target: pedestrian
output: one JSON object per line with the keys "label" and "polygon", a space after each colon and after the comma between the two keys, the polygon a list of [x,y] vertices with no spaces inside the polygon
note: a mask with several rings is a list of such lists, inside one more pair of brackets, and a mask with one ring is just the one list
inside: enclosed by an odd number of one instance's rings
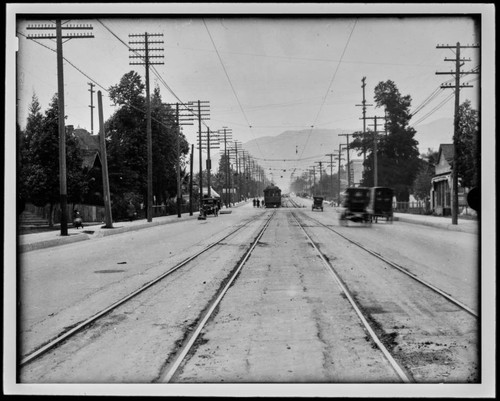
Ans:
{"label": "pedestrian", "polygon": [[79,212],[77,209],[74,209],[73,212],[73,226],[78,229],[80,226],[83,230],[83,222]]}
{"label": "pedestrian", "polygon": [[134,220],[136,216],[136,212],[135,207],[131,201],[130,201],[127,207],[127,214],[130,222]]}
{"label": "pedestrian", "polygon": [[260,199],[257,199],[257,208],[260,208]]}
{"label": "pedestrian", "polygon": [[253,202],[253,206],[255,209],[256,205],[256,200],[254,197]]}

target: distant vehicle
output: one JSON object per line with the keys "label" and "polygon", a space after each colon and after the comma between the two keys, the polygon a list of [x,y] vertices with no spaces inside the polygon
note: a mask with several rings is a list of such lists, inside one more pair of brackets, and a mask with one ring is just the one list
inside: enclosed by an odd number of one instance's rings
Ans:
{"label": "distant vehicle", "polygon": [[323,211],[323,203],[324,199],[323,197],[315,196],[313,198],[312,211],[314,211],[316,209]]}
{"label": "distant vehicle", "polygon": [[369,214],[371,222],[377,222],[379,217],[385,218],[387,223],[388,222],[392,223],[393,219],[393,198],[394,192],[392,188],[384,187],[371,187],[370,190],[370,198],[369,202],[367,206],[367,213]]}
{"label": "distant vehicle", "polygon": [[220,205],[220,199],[216,198],[212,198],[204,197],[206,198],[202,198],[202,201],[200,207],[200,213],[198,219],[203,219],[204,221],[208,215],[212,215],[215,217],[217,217],[219,213]]}
{"label": "distant vehicle", "polygon": [[274,208],[281,207],[281,189],[278,187],[274,185],[270,185],[263,190],[264,194],[264,206],[267,208]]}
{"label": "distant vehicle", "polygon": [[360,222],[368,225],[371,221],[370,216],[367,211],[367,207],[370,199],[370,189],[365,187],[348,187],[342,195],[340,216],[339,217],[340,224],[345,226],[349,220],[355,222]]}

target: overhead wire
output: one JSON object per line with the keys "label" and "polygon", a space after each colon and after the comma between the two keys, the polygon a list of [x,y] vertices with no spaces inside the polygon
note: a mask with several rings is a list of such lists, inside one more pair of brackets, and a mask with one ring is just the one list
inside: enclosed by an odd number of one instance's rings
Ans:
{"label": "overhead wire", "polygon": [[341,64],[342,64],[344,56],[350,42],[353,33],[359,19],[356,18],[350,32],[343,50],[339,61],[330,82],[321,104],[318,110],[318,112],[314,120],[308,135],[304,146],[302,149],[300,157],[302,156],[306,148],[310,138],[312,131],[321,112],[325,103],[336,76]]}

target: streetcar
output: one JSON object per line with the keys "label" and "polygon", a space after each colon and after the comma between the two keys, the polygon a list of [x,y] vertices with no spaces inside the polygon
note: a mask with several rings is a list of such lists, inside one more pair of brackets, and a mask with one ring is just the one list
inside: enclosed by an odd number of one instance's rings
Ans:
{"label": "streetcar", "polygon": [[274,208],[281,207],[281,190],[280,188],[276,186],[271,184],[263,190],[264,196],[264,206],[267,208]]}
{"label": "streetcar", "polygon": [[341,225],[347,225],[347,221],[357,222],[367,224],[371,222],[367,207],[370,200],[370,188],[362,187],[350,187],[345,189],[345,190],[341,197],[341,207],[339,219]]}
{"label": "streetcar", "polygon": [[369,214],[371,222],[378,222],[378,217],[385,218],[387,223],[392,223],[393,219],[393,198],[394,192],[392,188],[384,187],[371,187],[370,190],[370,198],[369,202],[367,206],[367,213]]}

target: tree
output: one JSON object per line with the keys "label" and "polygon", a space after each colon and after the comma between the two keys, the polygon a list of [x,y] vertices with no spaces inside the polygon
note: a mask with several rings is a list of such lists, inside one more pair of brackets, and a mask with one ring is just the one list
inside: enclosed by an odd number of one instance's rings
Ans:
{"label": "tree", "polygon": [[[25,192],[27,199],[37,206],[50,205],[49,220],[49,225],[53,225],[53,213],[54,205],[58,204],[60,200],[59,161],[59,121],[58,100],[57,93],[52,99],[50,105],[41,119],[40,108],[36,96],[33,97],[24,138],[23,154],[22,159],[26,164],[23,168],[20,176],[22,181],[21,189]],[[75,137],[66,134],[66,166],[68,202],[80,201],[85,186],[82,170],[82,160]]]}
{"label": "tree", "polygon": [[[388,80],[377,85],[374,92],[374,97],[377,107],[384,107],[386,115],[386,135],[377,133],[377,171],[378,185],[392,187],[394,191],[398,201],[408,201],[411,188],[418,171],[419,161],[418,143],[414,138],[416,131],[407,125],[411,116],[409,109],[411,104],[411,97],[401,95],[394,81]],[[356,149],[359,156],[366,150],[367,156],[364,165],[364,171],[361,186],[373,186],[374,182],[373,162],[374,158],[373,131],[368,131],[366,136],[361,131],[353,134],[354,139],[350,145],[350,149]]]}
{"label": "tree", "polygon": [[[145,86],[142,82],[140,75],[132,70],[121,78],[120,82],[109,89],[109,94],[112,101],[121,106],[105,123],[105,129],[108,145],[108,167],[110,179],[110,187],[113,203],[113,215],[119,217],[126,212],[127,201],[124,194],[138,204],[147,202],[147,151],[146,128],[146,100],[143,94]],[[177,192],[177,128],[175,124],[175,110],[162,102],[159,88],[155,88],[151,98],[153,165],[153,195],[157,203],[165,202]],[[189,145],[180,131],[180,161],[181,171],[185,166],[185,157],[189,150]]]}
{"label": "tree", "polygon": [[41,112],[41,108],[36,94],[33,94],[31,103],[29,107],[29,114],[27,118],[27,123],[24,133],[19,126],[17,131],[18,145],[18,164],[17,168],[18,186],[18,196],[26,202],[30,197],[30,188],[28,185],[28,177],[32,174],[33,170],[32,144],[33,138],[38,138],[41,134],[43,122],[43,116]]}
{"label": "tree", "polygon": [[412,192],[416,199],[421,200],[428,200],[430,196],[431,187],[432,187],[431,181],[435,173],[435,166],[437,162],[438,152],[428,149],[427,154],[423,156],[420,160],[420,164],[419,171],[415,179],[413,186],[413,192]]}
{"label": "tree", "polygon": [[462,186],[467,187],[473,187],[479,185],[480,158],[479,147],[479,115],[477,111],[471,108],[470,100],[466,100],[459,108],[459,119],[458,136],[456,146],[458,168],[458,175],[461,181]]}

